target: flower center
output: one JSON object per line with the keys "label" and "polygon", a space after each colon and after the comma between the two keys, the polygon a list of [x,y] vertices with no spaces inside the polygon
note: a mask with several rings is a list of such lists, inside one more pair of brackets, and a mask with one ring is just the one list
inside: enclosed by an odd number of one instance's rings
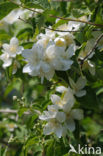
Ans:
{"label": "flower center", "polygon": [[11,53],[15,53],[17,49],[17,47],[15,46],[14,46],[10,47],[10,49]]}

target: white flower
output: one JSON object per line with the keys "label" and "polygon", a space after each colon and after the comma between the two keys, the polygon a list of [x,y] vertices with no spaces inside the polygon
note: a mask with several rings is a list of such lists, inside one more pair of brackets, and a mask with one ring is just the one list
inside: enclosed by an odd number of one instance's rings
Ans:
{"label": "white flower", "polygon": [[27,12],[26,8],[25,10],[21,9],[16,9],[12,11],[4,18],[3,17],[3,21],[7,22],[8,24],[12,24],[17,21],[18,21],[20,16],[21,18],[24,14],[25,13]]}
{"label": "white flower", "polygon": [[55,133],[59,139],[60,138],[61,138],[63,132],[63,128],[61,124],[57,121],[54,119],[52,120],[45,125],[44,129],[44,133],[45,135],[49,135],[53,133]]}
{"label": "white flower", "polygon": [[[55,94],[51,95],[51,99],[52,103],[58,107],[60,109],[61,109],[66,112],[66,111],[70,110],[73,106],[75,102],[75,100],[72,92],[70,88],[65,88],[61,97]],[[61,93],[61,90],[60,91]]]}
{"label": "white flower", "polygon": [[0,20],[0,29],[2,29],[8,32],[8,23],[2,20]]}
{"label": "white flower", "polygon": [[85,87],[87,81],[86,80],[85,78],[81,77],[79,77],[76,83],[70,78],[69,77],[69,81],[74,93],[77,97],[81,97],[85,95],[86,95],[86,91],[85,90],[81,90]]}
{"label": "white flower", "polygon": [[65,47],[66,46],[66,42],[65,39],[58,37],[54,40],[54,41],[56,45],[57,46],[61,47]]}
{"label": "white flower", "polygon": [[64,126],[64,128],[68,130],[73,131],[75,130],[75,124],[74,120],[79,120],[83,119],[83,110],[79,109],[73,109],[69,108],[71,109],[67,110],[65,114],[66,114],[66,118]]}
{"label": "white flower", "polygon": [[64,32],[59,32],[59,31],[57,33],[59,36],[59,38],[63,38],[65,41],[67,46],[71,44],[74,44],[74,36],[69,32],[65,32],[65,31],[71,31],[72,30],[70,26],[72,25],[70,24],[71,25],[65,24],[61,25],[57,28],[59,29],[57,30],[61,30],[64,31]]}
{"label": "white flower", "polygon": [[8,53],[3,53],[5,54],[0,55],[0,59],[4,62],[2,66],[4,67],[2,68],[5,68],[9,67],[12,63],[12,59],[10,58]]}
{"label": "white flower", "polygon": [[60,138],[61,138],[63,130],[62,125],[62,124],[65,120],[65,113],[63,112],[59,112],[56,106],[54,105],[49,105],[48,107],[48,111],[44,111],[44,114],[39,117],[41,120],[45,120],[49,122],[45,125],[44,130],[44,134],[47,135],[52,134],[50,133],[55,133],[59,139]]}
{"label": "white flower", "polygon": [[[85,25],[85,23],[73,21],[69,21],[68,23],[68,27],[70,31],[76,31],[81,27]],[[83,16],[79,18],[76,20],[87,21],[87,17],[85,16]]]}
{"label": "white flower", "polygon": [[83,111],[80,109],[72,109],[73,105],[74,107],[75,100],[73,96],[73,93],[71,89],[69,88],[63,87],[65,86],[59,86],[61,87],[57,87],[56,90],[57,91],[61,93],[62,93],[61,99],[60,97],[56,95],[52,95],[51,98],[51,99],[53,103],[54,104],[58,106],[62,109],[66,116],[66,117],[63,127],[63,135],[66,135],[67,131],[67,130],[74,131],[75,129],[75,124],[74,120],[81,120],[83,117]]}
{"label": "white flower", "polygon": [[66,135],[68,131],[74,131],[75,129],[75,124],[74,120],[81,120],[83,117],[83,111],[80,109],[73,109],[73,108],[75,101],[72,91],[70,88],[67,88],[63,86],[60,86],[59,88],[58,86],[56,90],[63,94],[61,96],[61,97],[55,94],[51,95],[51,100],[53,104],[48,106],[48,111],[44,111],[44,113],[38,117],[42,120],[46,121],[47,123],[44,128],[44,133],[45,135],[49,135],[53,133],[55,133],[56,134],[58,138],[62,138],[61,137]]}
{"label": "white flower", "polygon": [[[49,42],[55,39],[55,34],[57,34],[53,31],[48,29],[45,29],[45,34],[41,33],[37,36],[37,43],[42,44],[43,47],[46,48]],[[51,27],[50,26],[50,28],[51,28]]]}
{"label": "white flower", "polygon": [[11,37],[10,44],[3,44],[3,51],[2,49],[3,53],[8,53],[9,57],[14,57],[12,58],[16,57],[17,54],[21,54],[23,49],[23,47],[21,46],[19,46],[19,42],[17,38],[15,37],[13,37],[12,39]]}
{"label": "white flower", "polygon": [[45,58],[46,62],[47,62],[56,70],[60,70],[64,71],[70,69],[70,68],[73,63],[73,62],[70,58],[74,55],[75,49],[74,45],[70,45],[68,49],[67,48],[66,52],[64,47],[59,47],[52,43],[52,44],[48,46],[45,52]]}
{"label": "white flower", "polygon": [[41,77],[42,82],[43,82],[43,78],[46,77],[46,79],[50,80],[53,77],[54,73],[54,69],[45,61],[44,60],[44,47],[43,49],[42,45],[38,44],[34,44],[32,48],[33,49],[28,49],[24,50],[22,54],[25,59],[26,57],[26,62],[27,60],[28,64],[24,66],[23,71],[23,73],[28,73],[28,74],[33,76],[37,76]]}

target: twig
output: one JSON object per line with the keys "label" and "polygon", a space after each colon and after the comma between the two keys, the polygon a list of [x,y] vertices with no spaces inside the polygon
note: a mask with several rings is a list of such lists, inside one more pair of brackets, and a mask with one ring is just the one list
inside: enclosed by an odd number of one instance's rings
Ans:
{"label": "twig", "polygon": [[90,22],[85,21],[77,19],[65,18],[57,16],[52,15],[48,15],[51,17],[60,19],[70,21],[78,22],[92,25],[98,27],[102,27],[103,29],[103,25],[101,24],[97,24]]}
{"label": "twig", "polygon": [[0,139],[0,143],[4,146],[6,146],[11,149],[17,150],[17,144],[11,143],[7,144],[9,143],[4,140]]}
{"label": "twig", "polygon": [[[7,113],[18,114],[18,110],[8,109],[0,109],[0,113],[5,113],[6,114]],[[39,115],[41,114],[39,110],[33,110],[33,113],[35,113]],[[23,113],[25,115],[30,115],[28,114],[32,113],[32,111],[28,111]]]}
{"label": "twig", "polygon": [[78,32],[80,31],[76,31],[70,30],[72,31],[67,30],[63,30],[55,29],[43,26],[45,27],[42,28],[46,29],[59,32]]}
{"label": "twig", "polygon": [[8,0],[8,1],[13,3],[20,7],[21,7],[30,11],[37,13],[42,14],[41,12],[34,10],[33,10],[29,8],[24,6],[25,5],[19,4],[11,0]]}
{"label": "twig", "polygon": [[93,53],[94,50],[95,52],[95,49],[97,46],[99,42],[102,38],[103,36],[103,32],[97,39],[93,47],[87,55],[81,60],[79,60],[80,62],[81,69],[83,65],[85,60]]}
{"label": "twig", "polygon": [[[59,32],[80,32],[78,31],[72,31],[66,30],[68,31],[63,30],[55,29],[44,26],[44,27],[41,28],[46,29]],[[18,19],[26,23],[30,24],[30,23],[23,19],[19,16],[19,18]]]}
{"label": "twig", "polygon": [[[19,112],[17,110],[7,109],[0,109],[0,113],[8,113],[17,114]],[[24,112],[25,115],[29,115],[31,113],[29,112]]]}
{"label": "twig", "polygon": [[[64,20],[77,22],[89,24],[94,26],[103,28],[103,25],[101,24],[97,24],[90,22],[85,21],[77,19],[65,18],[57,16],[51,15],[50,14],[47,16],[54,18],[56,18]],[[31,8],[25,7],[25,6],[21,4],[17,4],[17,3],[11,0],[7,0],[19,6],[19,7],[23,7],[21,8],[27,9],[33,12],[35,12],[39,14],[43,14],[40,12],[35,10],[29,9]]]}

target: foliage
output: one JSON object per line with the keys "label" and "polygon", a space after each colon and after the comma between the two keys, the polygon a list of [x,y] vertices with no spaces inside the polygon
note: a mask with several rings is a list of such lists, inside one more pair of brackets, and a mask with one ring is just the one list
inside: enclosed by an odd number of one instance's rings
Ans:
{"label": "foliage", "polygon": [[[81,62],[87,55],[90,52],[98,38],[103,32],[103,5],[102,0],[88,0],[64,1],[42,0],[0,0],[0,156],[73,156],[78,156],[83,154],[69,153],[71,143],[77,150],[79,144],[82,146],[86,145],[94,147],[101,147],[103,151],[103,136],[102,132],[103,126],[103,116],[102,118],[103,110],[103,37],[97,44],[96,48],[92,52],[93,55],[84,60],[83,65]],[[66,136],[62,134],[60,138],[57,137],[55,132],[49,135],[45,135],[43,130],[50,119],[44,121],[40,120],[43,112],[48,110],[48,106],[56,105],[50,97],[55,94],[61,98],[61,104],[65,98],[65,102],[70,100],[67,98],[71,98],[73,102],[72,110],[81,109],[84,113],[84,118],[80,120],[76,118],[73,118],[75,123],[75,131],[66,130]],[[50,69],[50,72],[39,73],[39,69],[36,74],[36,70],[32,71],[23,72],[25,65],[31,64],[30,69],[32,70],[35,65],[31,63],[31,59],[34,63],[37,61],[35,57],[37,56],[39,52],[44,51],[49,55],[52,50],[48,50],[49,45],[53,46],[54,42],[59,49],[62,45],[66,48],[61,53],[60,49],[54,50],[56,54],[53,53],[54,58],[45,64],[41,65],[40,69],[48,65]],[[14,57],[13,54],[9,52],[9,61],[7,58],[8,49],[4,48],[5,43],[9,45],[13,51],[11,41],[13,37],[17,38],[19,43],[16,43],[16,48],[19,48],[19,56],[18,54],[18,50]],[[31,48],[41,39],[49,40],[47,47],[40,51],[35,47]],[[64,86],[66,90],[68,86],[73,92],[73,98],[68,96],[71,94],[68,90],[63,91],[62,93],[57,91],[57,87]],[[65,117],[67,113],[64,106],[57,109],[59,113],[63,112]],[[65,38],[66,32],[60,32],[61,30],[65,31],[69,30],[69,42]],[[43,62],[46,57],[42,56],[40,59],[39,63]],[[82,77],[86,79],[85,83],[82,79],[78,84],[78,79]],[[75,21],[63,20],[67,18],[77,20]],[[86,21],[86,23],[78,22],[78,20]],[[29,53],[25,54],[27,49],[29,49]],[[35,51],[35,56],[31,56]],[[1,58],[1,57],[5,53],[5,57]],[[69,56],[66,55],[68,50]],[[56,17],[64,17],[60,19]],[[6,16],[11,14],[11,17]],[[60,124],[63,126],[64,122]],[[94,22],[94,25],[90,24]],[[73,49],[71,45],[71,44],[73,44]],[[65,64],[62,63],[64,60]]]}

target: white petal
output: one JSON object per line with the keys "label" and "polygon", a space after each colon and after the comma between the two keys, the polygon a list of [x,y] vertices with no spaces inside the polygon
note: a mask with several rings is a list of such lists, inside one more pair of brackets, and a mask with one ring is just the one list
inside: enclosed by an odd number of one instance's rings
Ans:
{"label": "white petal", "polygon": [[56,87],[56,91],[62,93],[67,91],[69,89],[63,86],[58,86],[60,87]]}
{"label": "white petal", "polygon": [[74,44],[71,44],[67,50],[66,52],[68,57],[69,58],[70,58],[74,55],[76,48]]}
{"label": "white petal", "polygon": [[66,117],[64,112],[57,112],[56,117],[57,120],[61,123],[63,123],[65,121]]}
{"label": "white petal", "polygon": [[55,94],[53,94],[52,93],[51,98],[52,103],[56,105],[60,100],[60,97],[57,95]]}
{"label": "white petal", "polygon": [[14,45],[18,46],[19,44],[19,42],[17,38],[16,37],[12,37],[14,38],[11,38],[10,43],[10,45]]}
{"label": "white petal", "polygon": [[61,66],[59,70],[65,71],[69,69],[70,69],[70,68],[73,63],[73,61],[71,60],[65,60],[63,59],[59,62],[61,62]]}
{"label": "white petal", "polygon": [[93,75],[95,75],[95,64],[90,62],[89,60],[88,62],[89,68],[89,72]]}
{"label": "white petal", "polygon": [[69,81],[72,88],[75,89],[76,88],[76,84],[69,76]]}
{"label": "white petal", "polygon": [[44,135],[48,135],[52,133],[53,131],[51,126],[49,125],[51,124],[46,124],[43,130],[44,134]]}
{"label": "white petal", "polygon": [[71,102],[69,102],[68,100],[68,103],[64,105],[63,109],[65,113],[66,111],[66,113],[70,112],[74,104],[74,102],[69,101]]}
{"label": "white petal", "polygon": [[39,116],[39,119],[42,120],[47,120],[49,117],[49,112],[48,111],[44,111],[42,115]]}
{"label": "white petal", "polygon": [[40,64],[39,63],[35,66],[30,65],[32,66],[30,66],[31,70],[31,72],[29,74],[33,76],[37,76],[38,75],[42,78],[44,79],[43,76],[40,75]]}
{"label": "white petal", "polygon": [[46,77],[48,81],[49,79],[50,81],[51,77],[52,79],[55,73],[54,69],[51,68],[49,72],[47,73],[46,73],[45,77]]}
{"label": "white petal", "polygon": [[42,115],[38,117],[40,118],[39,119],[43,120],[47,120],[54,119],[56,116],[57,112],[56,111],[52,112],[54,111],[44,111]]}
{"label": "white petal", "polygon": [[57,125],[59,126],[54,129],[54,133],[56,134],[58,138],[61,138],[63,130],[61,125]]}
{"label": "white petal", "polygon": [[23,73],[28,73],[32,72],[32,68],[31,68],[30,64],[28,64],[24,66],[23,69]]}
{"label": "white petal", "polygon": [[83,110],[79,109],[73,109],[71,112],[72,117],[77,120],[79,120],[83,119]]}
{"label": "white petal", "polygon": [[5,63],[4,61],[3,68],[9,67],[12,63],[12,59],[8,59]]}
{"label": "white petal", "polygon": [[70,131],[74,131],[75,129],[75,123],[73,119],[71,118],[67,120],[66,125],[67,123],[67,127]]}
{"label": "white petal", "polygon": [[44,73],[45,73],[49,72],[50,68],[50,66],[46,63],[42,61],[40,63],[41,68],[42,68]]}
{"label": "white petal", "polygon": [[2,45],[4,50],[4,51],[8,52],[9,50],[9,44],[4,44]]}
{"label": "white petal", "polygon": [[77,86],[78,90],[80,90],[84,88],[86,84],[87,83],[86,78],[80,77],[79,78],[76,83],[76,88]]}
{"label": "white petal", "polygon": [[86,95],[86,91],[85,90],[81,90],[77,92],[74,94],[78,97],[81,97],[85,95]]}
{"label": "white petal", "polygon": [[25,49],[24,51],[23,49],[22,56],[28,60],[32,60],[33,56],[31,49]]}
{"label": "white petal", "polygon": [[68,102],[66,104],[65,106],[64,104],[64,110],[65,112],[69,112],[73,106],[75,102],[75,97],[74,99],[73,93],[72,93],[70,88],[68,88],[68,91],[64,96],[63,100]]}
{"label": "white petal", "polygon": [[56,111],[57,112],[58,111],[58,107],[55,105],[48,105],[48,110],[51,111],[55,112]]}
{"label": "white petal", "polygon": [[21,54],[24,49],[22,46],[19,46],[17,50],[17,53],[18,55]]}

